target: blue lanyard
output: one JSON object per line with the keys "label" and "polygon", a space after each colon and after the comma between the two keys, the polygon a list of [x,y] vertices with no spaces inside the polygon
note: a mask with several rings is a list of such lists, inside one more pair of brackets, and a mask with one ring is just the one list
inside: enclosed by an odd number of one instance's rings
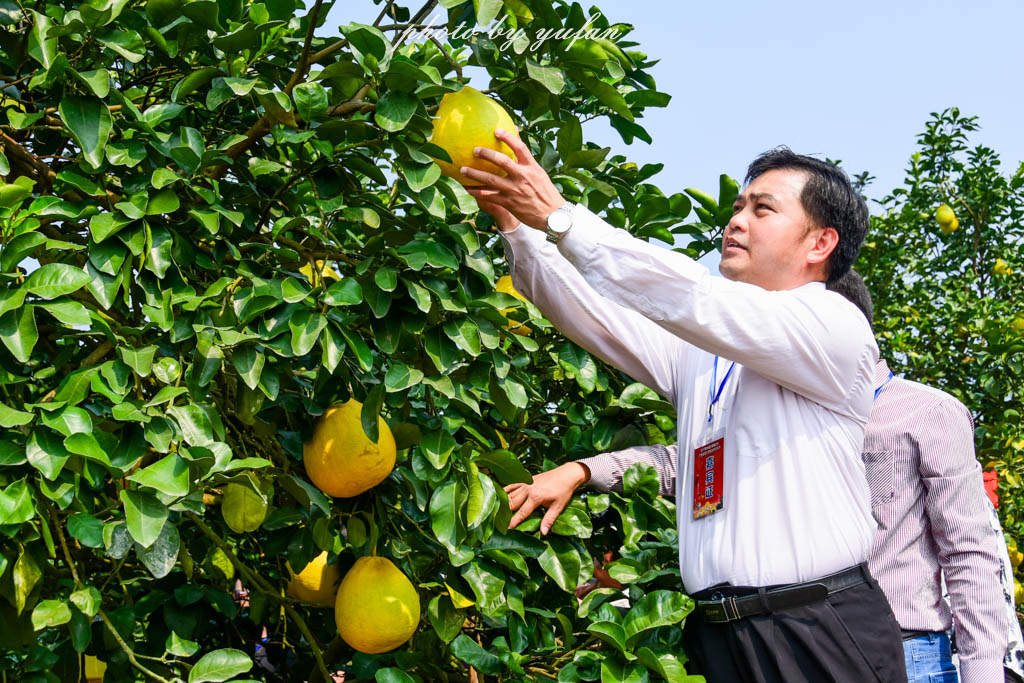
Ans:
{"label": "blue lanyard", "polygon": [[874,391],[874,399],[872,400],[877,400],[878,397],[887,384],[893,379],[894,373],[890,370],[888,378]]}
{"label": "blue lanyard", "polygon": [[712,422],[712,408],[718,401],[736,363],[732,362],[716,392],[715,389],[717,381],[717,367],[719,358],[716,354],[714,361],[712,381],[710,387],[710,400],[708,412],[708,422]]}

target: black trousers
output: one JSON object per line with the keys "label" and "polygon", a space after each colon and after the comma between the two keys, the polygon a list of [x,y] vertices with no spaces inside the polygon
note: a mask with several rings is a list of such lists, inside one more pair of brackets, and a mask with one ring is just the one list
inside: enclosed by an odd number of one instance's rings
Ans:
{"label": "black trousers", "polygon": [[[690,660],[686,665],[688,673],[704,675],[709,683],[906,683],[907,678],[901,632],[886,598],[874,578],[865,583],[832,594],[823,601],[721,624],[705,623],[696,611],[688,617],[684,629],[685,643]],[[708,599],[716,590],[726,595],[745,594],[742,588],[716,587],[693,595],[694,599]]]}

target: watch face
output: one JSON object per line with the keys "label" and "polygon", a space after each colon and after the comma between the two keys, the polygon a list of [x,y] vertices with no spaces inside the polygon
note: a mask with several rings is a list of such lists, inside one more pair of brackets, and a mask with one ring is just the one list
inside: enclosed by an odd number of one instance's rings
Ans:
{"label": "watch face", "polygon": [[559,210],[552,213],[548,219],[548,228],[555,232],[565,232],[572,226],[572,216],[567,212]]}

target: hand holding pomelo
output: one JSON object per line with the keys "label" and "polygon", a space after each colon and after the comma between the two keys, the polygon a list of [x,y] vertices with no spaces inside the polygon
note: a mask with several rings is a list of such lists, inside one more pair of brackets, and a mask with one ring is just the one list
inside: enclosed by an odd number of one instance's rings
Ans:
{"label": "hand holding pomelo", "polygon": [[451,158],[451,163],[435,158],[443,173],[465,186],[480,186],[480,182],[465,177],[458,170],[464,166],[474,168],[504,177],[506,172],[490,162],[474,156],[474,148],[479,147],[489,148],[504,154],[514,160],[515,156],[511,148],[506,144],[497,140],[494,135],[495,129],[517,131],[515,123],[505,109],[497,102],[469,86],[465,86],[461,91],[446,94],[442,99],[433,127],[433,132],[430,142],[446,150]]}

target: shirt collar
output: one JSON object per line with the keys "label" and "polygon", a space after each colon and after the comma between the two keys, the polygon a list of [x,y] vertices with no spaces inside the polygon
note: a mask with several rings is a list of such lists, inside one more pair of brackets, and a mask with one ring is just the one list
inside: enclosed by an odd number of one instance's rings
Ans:
{"label": "shirt collar", "polygon": [[886,382],[888,379],[890,374],[890,370],[885,359],[880,358],[876,365],[875,371],[874,386],[876,389]]}

